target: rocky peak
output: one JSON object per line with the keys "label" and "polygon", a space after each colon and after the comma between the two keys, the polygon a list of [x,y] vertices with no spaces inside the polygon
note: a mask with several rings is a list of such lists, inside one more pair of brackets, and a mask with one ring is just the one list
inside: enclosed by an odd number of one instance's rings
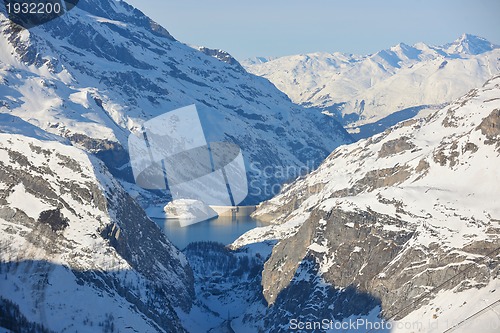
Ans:
{"label": "rocky peak", "polygon": [[447,53],[452,54],[459,54],[476,55],[484,53],[500,47],[490,42],[484,38],[470,34],[464,33],[458,39],[451,43],[444,45],[443,47]]}
{"label": "rocky peak", "polygon": [[219,49],[211,49],[203,46],[198,48],[199,51],[207,55],[215,58],[219,60],[235,67],[242,71],[244,71],[244,70],[240,63],[233,57],[227,52]]}
{"label": "rocky peak", "polygon": [[116,22],[127,22],[127,24],[143,28],[159,36],[173,40],[175,40],[167,30],[146,16],[143,12],[123,1],[105,0],[80,0],[77,7],[82,10],[92,15],[110,20],[109,24],[116,24]]}

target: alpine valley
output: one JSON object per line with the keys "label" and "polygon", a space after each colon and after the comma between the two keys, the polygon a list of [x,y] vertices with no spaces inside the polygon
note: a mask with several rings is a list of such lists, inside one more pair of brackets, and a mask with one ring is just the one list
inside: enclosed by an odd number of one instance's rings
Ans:
{"label": "alpine valley", "polygon": [[[26,30],[9,22],[2,4],[0,11],[0,332],[191,332],[337,332],[339,325],[344,332],[496,332],[500,326],[500,208],[498,204],[500,175],[496,167],[500,161],[500,82],[497,46],[469,34],[444,47],[403,46],[386,56],[384,66],[369,57],[337,55],[336,68],[361,72],[369,63],[380,70],[379,85],[365,83],[370,73],[342,86],[350,92],[328,91],[330,98],[297,97],[311,88],[303,86],[296,95],[262,77],[250,73],[225,51],[191,47],[179,42],[163,28],[122,0],[80,0],[74,10],[41,26]],[[195,103],[208,141],[227,141],[241,146],[248,169],[249,191],[245,204],[260,204],[253,216],[269,224],[243,234],[231,245],[208,242],[192,243],[180,252],[147,215],[170,200],[168,191],[145,191],[134,184],[127,148],[128,135],[140,133],[144,123],[163,113]],[[339,122],[350,123],[348,114],[356,113],[354,124],[382,119],[398,109],[434,105],[424,116],[385,126],[383,132],[356,142]],[[403,76],[422,86],[409,88],[408,100],[396,100]],[[348,107],[363,95],[392,107],[367,108],[373,104],[364,96],[365,111]],[[441,96],[432,87],[444,84],[452,82]],[[246,66],[253,72],[269,63]],[[317,68],[317,79],[329,76]],[[279,194],[273,192],[277,185],[282,186]],[[270,169],[290,172],[261,172]]]}

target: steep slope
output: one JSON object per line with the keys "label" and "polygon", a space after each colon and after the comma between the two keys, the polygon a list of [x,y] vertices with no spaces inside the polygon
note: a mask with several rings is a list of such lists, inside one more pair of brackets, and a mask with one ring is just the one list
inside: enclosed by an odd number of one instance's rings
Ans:
{"label": "steep slope", "polygon": [[[406,119],[415,115],[419,110],[409,108],[432,106],[450,102],[473,88],[478,87],[489,78],[500,71],[500,48],[480,37],[464,34],[454,42],[441,46],[431,46],[421,43],[410,46],[403,43],[369,56],[350,55],[338,53],[317,53],[285,57],[259,63],[252,61],[243,63],[250,72],[267,78],[295,102],[305,105],[323,108],[339,119],[355,133],[358,126],[378,121],[398,111],[406,110]],[[382,125],[379,132],[401,120],[399,117],[394,123],[388,119],[389,125]],[[360,137],[366,137],[374,133],[369,131]]]}
{"label": "steep slope", "polygon": [[[277,333],[294,317],[305,321],[318,318],[339,321],[360,317],[373,320],[396,320],[397,331],[441,332],[456,324],[463,330],[479,329],[483,332],[495,332],[500,322],[498,315],[500,276],[499,264],[500,244],[500,208],[498,204],[500,175],[497,168],[500,157],[500,76],[495,76],[480,89],[475,89],[453,103],[423,119],[403,122],[372,138],[335,150],[317,170],[285,188],[279,196],[261,205],[255,214],[256,217],[272,221],[274,225],[250,231],[234,243],[234,247],[267,241],[278,241],[265,265],[262,282],[266,299],[273,305],[266,314],[270,324],[265,330]],[[351,309],[361,302],[354,300],[362,295],[362,308],[344,314],[345,307]],[[465,323],[460,322],[483,308],[479,316]],[[354,288],[356,297],[343,295],[350,288]],[[423,324],[418,327],[404,325],[413,322]],[[302,305],[294,310],[290,308],[289,303]],[[339,299],[344,299],[340,306],[334,301]]]}
{"label": "steep slope", "polygon": [[309,164],[318,165],[334,148],[351,140],[349,136],[337,122],[323,115],[304,112],[266,80],[247,73],[237,62],[223,62],[233,58],[227,55],[217,58],[222,52],[205,49],[201,52],[177,41],[164,29],[153,22],[139,11],[122,1],[104,0],[82,0],[71,12],[42,26],[26,30],[20,30],[8,22],[4,14],[0,14],[0,72],[1,112],[16,116],[48,132],[65,137],[103,159],[113,173],[130,180],[126,140],[130,133],[139,133],[144,122],[169,111],[192,104],[196,104],[208,141],[231,141],[241,147],[248,166],[251,185],[249,203],[272,196],[271,186],[295,175],[276,176],[273,172],[269,178],[262,175],[266,167],[302,167]]}
{"label": "steep slope", "polygon": [[73,330],[93,332],[98,325],[112,325],[120,331],[129,326],[139,331],[160,331],[177,332],[183,330],[175,310],[189,312],[193,295],[192,274],[183,255],[168,241],[154,223],[145,216],[144,212],[128,195],[100,161],[76,148],[52,141],[45,141],[16,134],[0,133],[0,222],[1,234],[0,269],[4,277],[0,289],[0,296],[18,305],[21,313],[30,321],[55,331]]}

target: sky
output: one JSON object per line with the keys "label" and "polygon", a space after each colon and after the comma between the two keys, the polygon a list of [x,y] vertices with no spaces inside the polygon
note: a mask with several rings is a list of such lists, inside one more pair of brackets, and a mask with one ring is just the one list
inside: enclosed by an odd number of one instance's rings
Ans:
{"label": "sky", "polygon": [[127,0],[125,1],[138,8],[169,31],[178,40],[187,44],[225,50],[239,60],[257,56],[271,56],[275,57],[316,52],[340,52],[367,55],[403,42],[410,45],[419,42],[435,45],[441,45],[455,40],[463,33],[469,33],[481,36],[500,45],[500,0],[382,0],[378,1],[368,0],[253,0],[249,1],[233,0]]}

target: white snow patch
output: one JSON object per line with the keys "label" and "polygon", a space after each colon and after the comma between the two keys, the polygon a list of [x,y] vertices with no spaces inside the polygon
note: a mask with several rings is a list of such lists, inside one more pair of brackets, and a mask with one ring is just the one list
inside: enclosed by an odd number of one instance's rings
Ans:
{"label": "white snow patch", "polygon": [[12,188],[13,192],[7,197],[7,201],[12,208],[16,208],[26,213],[30,217],[36,220],[39,218],[41,212],[46,210],[53,209],[53,207],[39,198],[28,192],[26,192],[25,186],[21,183]]}
{"label": "white snow patch", "polygon": [[353,253],[358,253],[362,251],[362,248],[358,246],[355,246],[355,247],[352,252]]}
{"label": "white snow patch", "polygon": [[165,206],[164,209],[168,219],[182,219],[184,220],[199,219],[203,216],[206,216],[208,218],[213,217],[218,215],[212,208],[202,202],[197,200],[185,199],[180,199],[172,201]]}
{"label": "white snow patch", "polygon": [[328,247],[321,245],[317,243],[312,243],[312,244],[308,246],[308,250],[309,249],[316,252],[320,253],[324,253],[328,252]]}

